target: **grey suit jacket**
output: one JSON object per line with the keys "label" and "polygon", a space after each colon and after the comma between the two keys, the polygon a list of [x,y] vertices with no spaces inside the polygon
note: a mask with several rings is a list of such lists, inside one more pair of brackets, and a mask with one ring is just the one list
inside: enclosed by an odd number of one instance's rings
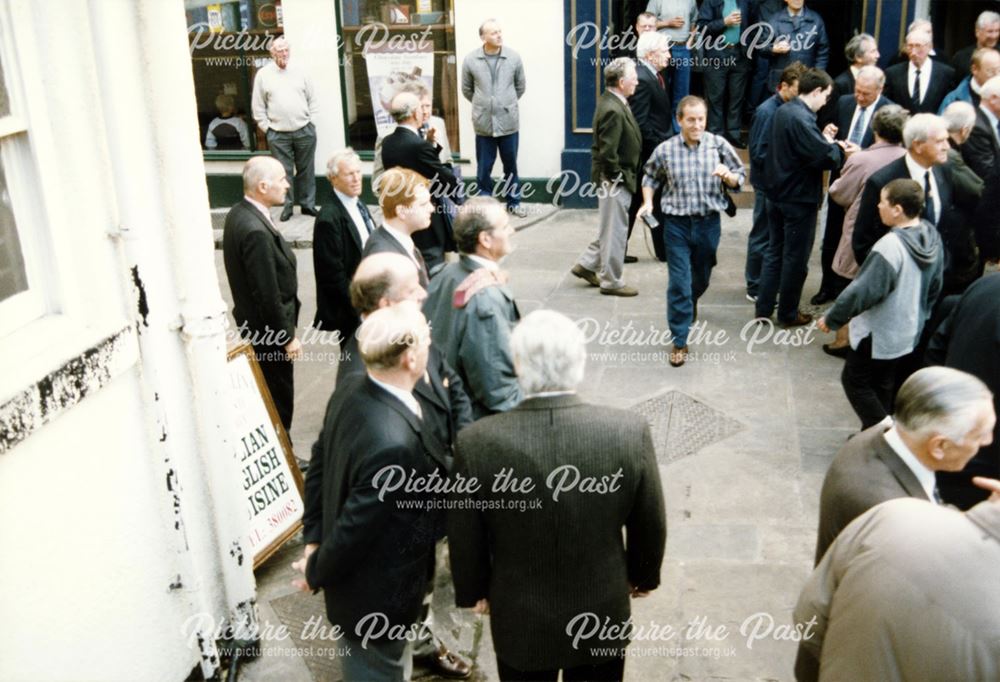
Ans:
{"label": "grey suit jacket", "polygon": [[[476,501],[478,508],[454,509],[449,518],[450,554],[457,606],[472,606],[480,599],[489,598],[492,632],[497,658],[521,671],[571,667],[611,659],[628,644],[627,639],[590,637],[577,642],[566,632],[570,621],[581,614],[594,613],[602,622],[623,623],[630,614],[629,584],[648,591],[659,585],[666,535],[663,493],[649,427],[643,418],[628,412],[586,404],[573,394],[528,399],[509,412],[481,419],[459,433],[453,477],[475,477],[481,486],[480,491],[454,497]],[[530,492],[492,492],[497,475],[505,469],[520,483],[530,477],[534,487]],[[583,477],[608,485],[604,493],[590,491]],[[552,498],[558,483],[570,486],[577,471],[580,477],[576,485]],[[603,655],[591,651],[592,647],[609,648]]]}
{"label": "grey suit jacket", "polygon": [[892,449],[883,436],[887,428],[877,424],[854,437],[837,454],[826,475],[821,491],[819,527],[815,560],[818,565],[829,546],[843,529],[854,519],[881,502],[900,497],[911,497],[927,500],[927,495],[914,474]]}

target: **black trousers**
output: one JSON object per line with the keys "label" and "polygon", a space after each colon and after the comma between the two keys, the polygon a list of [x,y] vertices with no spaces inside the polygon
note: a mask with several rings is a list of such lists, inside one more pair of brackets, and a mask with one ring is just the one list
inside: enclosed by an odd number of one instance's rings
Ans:
{"label": "black trousers", "polygon": [[872,358],[872,345],[871,336],[867,336],[859,345],[857,349],[851,349],[848,353],[841,377],[846,396],[852,407],[861,420],[863,430],[875,425],[891,414],[894,395],[895,369],[899,359],[884,360]]}
{"label": "black trousers", "polygon": [[743,107],[751,65],[744,52],[738,47],[711,51],[705,53],[710,63],[706,64],[704,74],[705,97],[709,104],[708,119],[707,126],[710,132],[722,135],[727,135],[737,140],[741,137]]}
{"label": "black trousers", "polygon": [[[821,250],[822,279],[820,289],[835,298],[851,281],[839,275],[833,271],[833,261],[842,236],[845,210],[838,204],[828,197],[827,215]],[[831,177],[831,184],[837,178]]]}
{"label": "black trousers", "polygon": [[267,385],[280,420],[286,431],[290,433],[293,413],[294,401],[293,363],[288,357],[283,348],[259,346],[254,348],[256,358]]}
{"label": "black trousers", "polygon": [[[620,682],[623,678],[625,659],[621,658],[595,664],[562,669],[562,682]],[[554,669],[538,671],[521,671],[509,666],[498,658],[497,660],[499,677],[502,682],[555,682],[558,677],[559,669]]]}

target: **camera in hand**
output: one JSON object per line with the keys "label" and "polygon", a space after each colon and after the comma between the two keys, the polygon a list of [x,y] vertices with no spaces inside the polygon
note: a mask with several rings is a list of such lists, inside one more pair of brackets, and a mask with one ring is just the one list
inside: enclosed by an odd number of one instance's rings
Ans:
{"label": "camera in hand", "polygon": [[651,229],[657,228],[660,224],[659,222],[652,213],[646,213],[641,216],[641,220]]}

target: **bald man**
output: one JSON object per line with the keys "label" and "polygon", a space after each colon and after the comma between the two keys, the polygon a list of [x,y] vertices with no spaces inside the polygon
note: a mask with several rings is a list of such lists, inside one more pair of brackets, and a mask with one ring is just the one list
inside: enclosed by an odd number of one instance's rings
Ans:
{"label": "bald man", "polygon": [[225,268],[234,303],[233,315],[242,337],[251,342],[275,406],[286,431],[291,429],[294,393],[292,360],[301,355],[302,346],[296,335],[296,326],[301,305],[297,295],[296,259],[290,246],[274,226],[269,211],[271,207],[283,205],[289,187],[284,166],[273,157],[252,157],[243,168],[244,197],[229,212],[224,225],[223,250]]}

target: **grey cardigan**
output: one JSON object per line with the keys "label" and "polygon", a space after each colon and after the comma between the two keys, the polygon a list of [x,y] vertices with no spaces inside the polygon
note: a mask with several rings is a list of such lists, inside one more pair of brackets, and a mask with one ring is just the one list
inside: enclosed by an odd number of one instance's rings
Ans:
{"label": "grey cardigan", "polygon": [[501,49],[494,78],[483,48],[481,47],[466,56],[462,65],[462,95],[472,103],[472,114],[474,131],[477,135],[495,137],[513,134],[519,130],[518,100],[524,94],[526,86],[523,64],[519,55],[512,49],[505,47]]}

